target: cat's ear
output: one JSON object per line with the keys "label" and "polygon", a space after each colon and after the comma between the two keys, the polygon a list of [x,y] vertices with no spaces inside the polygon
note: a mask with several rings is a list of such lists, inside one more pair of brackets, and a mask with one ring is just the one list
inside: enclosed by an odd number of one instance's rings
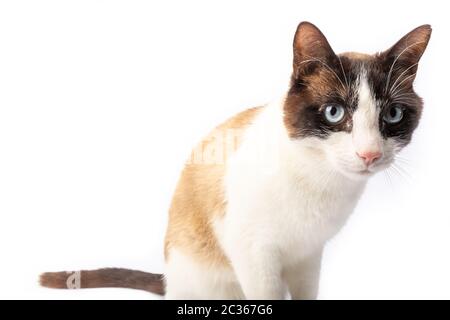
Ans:
{"label": "cat's ear", "polygon": [[308,22],[301,22],[299,25],[295,34],[293,45],[293,54],[294,52],[293,66],[294,78],[301,74],[305,74],[309,71],[313,70],[314,66],[321,65],[329,65],[335,63],[337,57],[336,56],[323,33],[314,25]]}
{"label": "cat's ear", "polygon": [[393,46],[382,54],[391,67],[395,63],[394,68],[403,69],[403,71],[408,71],[411,75],[415,73],[417,69],[417,65],[426,48],[430,38],[432,30],[430,25],[423,25],[414,29],[403,37]]}

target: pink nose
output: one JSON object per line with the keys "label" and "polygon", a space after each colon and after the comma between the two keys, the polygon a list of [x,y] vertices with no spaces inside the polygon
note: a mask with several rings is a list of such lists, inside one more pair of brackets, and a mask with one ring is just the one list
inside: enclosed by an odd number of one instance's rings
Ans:
{"label": "pink nose", "polygon": [[357,152],[357,155],[363,160],[366,165],[366,166],[370,166],[372,164],[381,157],[381,152],[377,151],[365,151],[363,152]]}

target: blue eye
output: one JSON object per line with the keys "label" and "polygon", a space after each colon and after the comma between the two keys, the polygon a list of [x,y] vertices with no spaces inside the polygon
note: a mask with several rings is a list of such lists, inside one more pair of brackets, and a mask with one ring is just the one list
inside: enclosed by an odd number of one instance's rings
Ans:
{"label": "blue eye", "polygon": [[401,107],[397,106],[391,106],[384,115],[383,118],[384,121],[390,124],[394,124],[398,123],[402,120],[403,116],[403,111]]}
{"label": "blue eye", "polygon": [[338,123],[344,118],[345,114],[345,109],[340,105],[334,104],[330,104],[332,105],[327,105],[324,110],[324,114],[325,118],[329,123],[334,124]]}

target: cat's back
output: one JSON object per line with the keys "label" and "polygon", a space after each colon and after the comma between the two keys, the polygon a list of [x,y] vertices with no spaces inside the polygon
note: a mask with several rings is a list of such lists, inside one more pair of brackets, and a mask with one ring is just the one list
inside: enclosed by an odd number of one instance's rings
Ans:
{"label": "cat's back", "polygon": [[169,257],[171,248],[175,248],[206,262],[216,264],[227,264],[227,260],[219,246],[212,228],[212,222],[215,217],[219,217],[225,214],[227,204],[225,199],[224,178],[227,161],[234,154],[241,144],[244,134],[265,107],[254,107],[239,113],[218,126],[195,147],[182,172],[174,194],[169,212],[169,222],[165,242],[165,251],[166,261]]}

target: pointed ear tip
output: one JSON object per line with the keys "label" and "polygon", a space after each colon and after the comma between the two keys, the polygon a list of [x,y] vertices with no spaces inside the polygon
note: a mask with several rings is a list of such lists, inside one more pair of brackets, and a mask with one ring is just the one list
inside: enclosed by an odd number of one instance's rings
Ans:
{"label": "pointed ear tip", "polygon": [[298,41],[302,41],[306,38],[311,37],[318,39],[325,38],[325,37],[319,28],[312,23],[307,21],[302,21],[304,22],[300,22],[296,30],[294,38],[294,44]]}
{"label": "pointed ear tip", "polygon": [[314,24],[308,21],[304,21],[300,22],[298,26],[314,26]]}
{"label": "pointed ear tip", "polygon": [[314,24],[308,21],[303,21],[299,23],[297,28],[297,32],[302,29],[314,29],[319,30]]}
{"label": "pointed ear tip", "polygon": [[429,36],[430,38],[430,36],[432,32],[432,26],[429,24],[425,24],[423,25],[422,25],[416,28],[415,30],[420,31],[426,34],[428,38]]}
{"label": "pointed ear tip", "polygon": [[422,28],[429,31],[432,31],[432,26],[429,24],[425,24],[420,27],[421,28]]}

